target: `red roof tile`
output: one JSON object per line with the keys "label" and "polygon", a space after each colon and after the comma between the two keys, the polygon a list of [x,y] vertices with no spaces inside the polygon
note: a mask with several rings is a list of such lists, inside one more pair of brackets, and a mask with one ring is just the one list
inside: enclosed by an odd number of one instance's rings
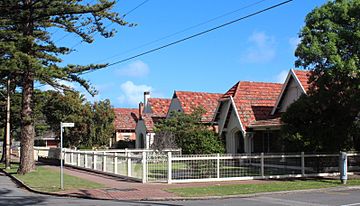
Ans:
{"label": "red roof tile", "polygon": [[273,126],[271,127],[277,126],[281,126],[282,124],[281,119],[280,117],[276,117],[274,118],[262,120],[259,120],[254,122],[249,125],[250,128],[262,127],[267,126]]}
{"label": "red roof tile", "polygon": [[171,101],[171,99],[159,98],[149,98],[148,101],[148,105],[151,109],[153,115],[159,117],[165,117],[167,114]]}
{"label": "red roof tile", "polygon": [[242,123],[245,128],[252,123],[259,120],[262,120],[271,118],[270,114],[272,110],[281,91],[282,84],[275,83],[253,82],[238,82],[227,92],[223,96],[222,98],[233,97],[236,107],[239,116]]}
{"label": "red roof tile", "polygon": [[306,91],[308,91],[310,85],[309,82],[309,76],[311,75],[311,71],[303,70],[293,70],[295,74],[299,80],[301,84],[305,90]]}
{"label": "red roof tile", "polygon": [[138,117],[138,109],[132,108],[114,108],[115,118],[114,123],[116,131],[117,130],[135,130],[136,124],[136,120]]}
{"label": "red roof tile", "polygon": [[206,112],[205,113],[202,118],[203,123],[204,122],[211,122],[213,118],[215,111],[217,107],[218,101],[222,94],[215,93],[199,92],[177,91],[175,91],[175,96],[177,97],[181,104],[181,106],[185,114],[189,114],[195,110],[193,109],[200,106],[204,108]]}

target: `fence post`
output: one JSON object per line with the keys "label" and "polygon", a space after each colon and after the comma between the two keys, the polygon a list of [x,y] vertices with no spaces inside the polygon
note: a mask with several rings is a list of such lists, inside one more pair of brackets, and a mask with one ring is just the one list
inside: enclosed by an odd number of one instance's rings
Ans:
{"label": "fence post", "polygon": [[103,152],[103,170],[101,171],[106,172],[106,152]]}
{"label": "fence post", "polygon": [[87,158],[87,154],[85,151],[84,156],[84,168],[87,168],[88,163]]}
{"label": "fence post", "polygon": [[132,165],[131,157],[131,153],[127,153],[127,176],[130,177],[132,176],[132,166],[131,163]]}
{"label": "fence post", "polygon": [[301,172],[302,176],[305,176],[305,161],[304,152],[301,152]]}
{"label": "fence post", "polygon": [[261,153],[261,176],[264,177],[265,176],[264,173],[264,153]]}
{"label": "fence post", "polygon": [[74,154],[72,150],[71,153],[70,160],[72,166],[74,163]]}
{"label": "fence post", "polygon": [[168,152],[168,184],[171,184],[172,182],[172,156],[171,152]]}
{"label": "fence post", "polygon": [[114,156],[114,174],[117,174],[118,172],[117,158],[117,155],[115,151]]}
{"label": "fence post", "polygon": [[97,160],[96,152],[93,152],[93,169],[96,170],[96,166]]}
{"label": "fence post", "polygon": [[146,152],[144,152],[146,151],[142,152],[142,183],[146,183],[147,181],[147,170],[146,163],[147,165],[146,160]]}
{"label": "fence post", "polygon": [[220,176],[220,155],[218,152],[217,157],[217,177],[219,180]]}
{"label": "fence post", "polygon": [[80,153],[78,153],[77,156],[77,162],[76,166],[80,166]]}

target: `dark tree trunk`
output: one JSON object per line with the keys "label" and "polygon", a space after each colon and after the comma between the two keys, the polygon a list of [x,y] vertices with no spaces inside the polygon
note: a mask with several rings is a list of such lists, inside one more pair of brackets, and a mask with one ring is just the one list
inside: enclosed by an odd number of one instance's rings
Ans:
{"label": "dark tree trunk", "polygon": [[21,136],[20,147],[21,145],[20,154],[20,166],[17,172],[19,174],[25,174],[35,169],[34,154],[33,150],[34,144],[34,139],[35,135],[33,119],[33,103],[34,81],[34,76],[32,72],[27,72],[23,78],[23,87],[22,102],[22,106],[21,117],[22,115],[21,123],[22,127],[21,128]]}

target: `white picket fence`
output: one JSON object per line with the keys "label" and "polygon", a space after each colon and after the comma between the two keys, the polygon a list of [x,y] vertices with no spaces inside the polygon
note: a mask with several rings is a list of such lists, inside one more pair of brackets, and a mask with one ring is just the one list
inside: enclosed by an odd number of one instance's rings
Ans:
{"label": "white picket fence", "polygon": [[[126,149],[122,150],[106,150],[88,151],[74,150],[64,149],[64,164],[66,165],[80,168],[93,171],[117,176],[138,181],[145,183],[147,179],[147,164],[146,162],[148,154],[159,153],[153,150]],[[173,149],[169,150],[164,150],[176,154],[181,154],[181,149]]]}
{"label": "white picket fence", "polygon": [[[162,182],[173,183],[194,182],[217,181],[240,180],[275,178],[298,177],[321,176],[328,176],[339,175],[339,154],[306,154],[302,153],[296,154],[278,154],[236,155],[224,154],[202,155],[181,155],[181,151],[169,151],[160,153],[149,150],[123,150],[101,151],[87,151],[65,150],[65,165],[123,177],[143,182]],[[348,173],[360,172],[360,154],[354,153],[348,154]]]}

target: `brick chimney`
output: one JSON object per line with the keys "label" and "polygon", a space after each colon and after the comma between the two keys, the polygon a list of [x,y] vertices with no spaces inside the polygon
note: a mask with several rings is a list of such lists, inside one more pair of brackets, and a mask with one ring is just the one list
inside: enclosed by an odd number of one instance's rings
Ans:
{"label": "brick chimney", "polygon": [[144,107],[147,107],[148,101],[148,100],[150,97],[150,91],[145,91],[144,94]]}

